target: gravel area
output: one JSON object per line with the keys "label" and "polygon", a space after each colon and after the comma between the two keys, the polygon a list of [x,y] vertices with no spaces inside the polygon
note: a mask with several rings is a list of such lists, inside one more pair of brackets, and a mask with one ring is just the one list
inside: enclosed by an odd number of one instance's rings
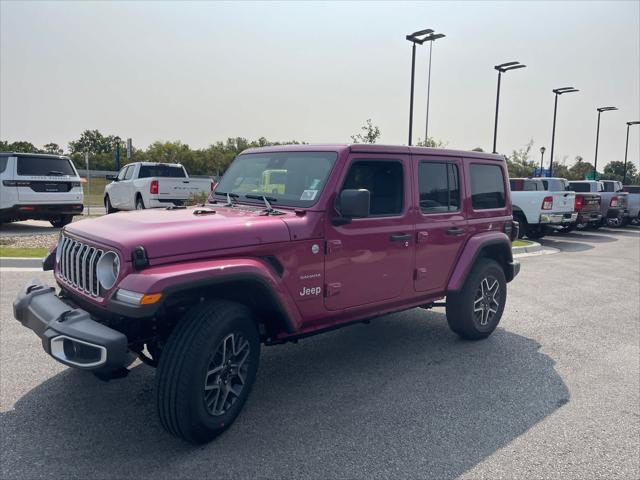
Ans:
{"label": "gravel area", "polygon": [[55,234],[24,236],[7,236],[0,239],[0,245],[8,247],[19,248],[48,248],[52,245],[57,242],[59,234],[55,232]]}

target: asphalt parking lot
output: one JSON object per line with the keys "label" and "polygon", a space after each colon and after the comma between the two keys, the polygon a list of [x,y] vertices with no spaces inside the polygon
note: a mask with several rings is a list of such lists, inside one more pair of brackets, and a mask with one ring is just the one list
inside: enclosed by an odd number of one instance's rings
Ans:
{"label": "asphalt parking lot", "polygon": [[1,478],[435,478],[439,479],[640,478],[640,228],[625,228],[547,237],[541,243],[559,249],[561,253],[522,258],[522,271],[509,288],[509,297],[500,328],[485,342],[463,342],[448,330],[442,310],[412,310],[304,340],[296,344],[263,348],[257,383],[243,413],[229,431],[208,446],[193,447],[169,436],[161,428],[154,413],[153,368],[137,364],[127,379],[104,383],[87,374],[63,367],[44,354],[37,338],[12,318],[11,303],[18,289],[35,275],[53,283],[50,273],[0,269],[0,388]]}

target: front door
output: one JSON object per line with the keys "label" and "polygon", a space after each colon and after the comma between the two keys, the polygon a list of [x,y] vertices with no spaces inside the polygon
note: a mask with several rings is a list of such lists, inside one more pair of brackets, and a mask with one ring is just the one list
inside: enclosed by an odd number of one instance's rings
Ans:
{"label": "front door", "polygon": [[445,291],[448,280],[456,260],[468,237],[467,227],[460,196],[462,189],[460,172],[462,168],[461,160],[453,158],[442,159],[427,157],[414,158],[417,171],[414,182],[414,188],[420,208],[417,213],[416,230],[416,258],[414,287],[416,291],[437,293]]}
{"label": "front door", "polygon": [[414,229],[411,213],[411,193],[409,156],[388,156],[373,154],[355,154],[350,157],[348,166],[343,175],[340,189],[367,189],[370,193],[370,215],[366,218],[352,219],[349,224],[335,226],[331,221],[333,213],[328,214],[325,271],[325,307],[330,310],[339,310],[392,299],[401,295],[402,291],[411,290],[414,241]]}
{"label": "front door", "polygon": [[133,167],[128,166],[124,166],[120,171],[117,176],[117,180],[112,183],[109,190],[109,196],[111,204],[115,208],[124,208],[125,195],[124,194],[125,186],[121,183],[124,181],[127,171]]}

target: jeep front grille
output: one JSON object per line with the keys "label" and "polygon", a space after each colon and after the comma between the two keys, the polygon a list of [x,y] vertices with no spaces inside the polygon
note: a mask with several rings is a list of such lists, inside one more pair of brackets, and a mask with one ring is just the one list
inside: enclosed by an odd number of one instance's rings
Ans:
{"label": "jeep front grille", "polygon": [[105,252],[99,249],[69,238],[62,235],[57,247],[61,249],[58,270],[60,278],[77,289],[97,297],[100,292],[100,287],[97,279],[96,268],[98,261]]}

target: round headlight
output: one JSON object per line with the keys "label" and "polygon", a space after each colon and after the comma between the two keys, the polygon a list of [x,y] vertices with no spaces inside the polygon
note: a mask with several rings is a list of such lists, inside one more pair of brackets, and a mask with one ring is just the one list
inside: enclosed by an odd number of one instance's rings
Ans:
{"label": "round headlight", "polygon": [[115,284],[119,274],[120,266],[120,261],[118,255],[113,252],[107,252],[102,255],[97,264],[96,270],[97,278],[101,287],[105,290],[111,289]]}

